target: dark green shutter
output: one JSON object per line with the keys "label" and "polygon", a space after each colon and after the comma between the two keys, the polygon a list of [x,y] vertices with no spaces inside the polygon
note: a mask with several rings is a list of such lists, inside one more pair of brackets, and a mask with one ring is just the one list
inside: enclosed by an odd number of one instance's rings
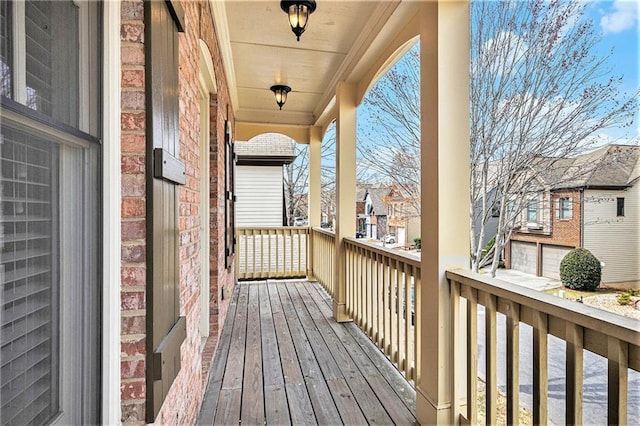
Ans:
{"label": "dark green shutter", "polygon": [[225,266],[227,269],[231,268],[235,253],[236,238],[235,235],[235,206],[234,181],[236,157],[233,146],[231,126],[230,121],[226,120],[225,123]]}
{"label": "dark green shutter", "polygon": [[185,166],[179,159],[179,94],[178,71],[178,31],[182,30],[183,11],[178,2],[145,1],[146,78],[147,194],[147,355],[146,390],[147,396],[146,413],[147,421],[154,421],[172,384],[180,369],[180,347],[186,336],[186,319],[180,315],[179,256],[179,186],[185,182]]}

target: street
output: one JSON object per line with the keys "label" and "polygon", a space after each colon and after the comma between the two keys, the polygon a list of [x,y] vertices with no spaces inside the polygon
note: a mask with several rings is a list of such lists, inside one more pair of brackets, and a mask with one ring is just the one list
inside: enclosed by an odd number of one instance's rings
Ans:
{"label": "street", "polygon": [[[583,424],[596,425],[607,424],[607,359],[584,350]],[[549,424],[564,425],[565,411],[565,342],[550,335],[548,345],[548,396]],[[533,387],[532,374],[533,359],[532,342],[532,328],[520,322],[520,405],[531,412]],[[628,424],[640,424],[640,373],[629,369],[628,404]],[[498,325],[497,330],[498,342],[497,347],[498,377],[498,384],[501,391],[506,394],[506,363],[505,315],[498,314]],[[478,365],[479,375],[484,381],[485,375],[485,320],[484,307],[478,305]]]}

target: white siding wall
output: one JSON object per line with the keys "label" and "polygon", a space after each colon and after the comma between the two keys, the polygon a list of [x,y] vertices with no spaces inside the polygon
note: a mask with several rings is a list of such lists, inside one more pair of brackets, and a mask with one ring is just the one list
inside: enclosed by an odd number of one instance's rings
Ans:
{"label": "white siding wall", "polygon": [[[640,183],[636,183],[633,187],[625,191],[595,190],[585,190],[584,197],[584,229],[583,233],[584,237],[583,245],[595,255],[601,262],[605,262],[602,279],[603,283],[629,282],[640,281],[640,242],[639,238],[640,220]],[[625,197],[625,217],[616,217],[616,201],[618,197]]]}
{"label": "white siding wall", "polygon": [[283,226],[283,166],[236,166],[236,226],[240,227],[263,226]]}

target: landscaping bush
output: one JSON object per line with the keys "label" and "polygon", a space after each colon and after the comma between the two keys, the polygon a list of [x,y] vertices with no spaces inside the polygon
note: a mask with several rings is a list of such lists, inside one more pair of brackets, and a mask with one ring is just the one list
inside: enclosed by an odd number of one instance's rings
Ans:
{"label": "landscaping bush", "polygon": [[588,291],[593,291],[599,286],[601,279],[601,266],[598,260],[589,250],[582,248],[578,248],[569,252],[562,260],[560,266],[560,276],[562,284],[566,287],[570,289]]}
{"label": "landscaping bush", "polygon": [[416,249],[421,249],[421,237],[415,237],[414,240],[414,242]]}
{"label": "landscaping bush", "polygon": [[631,298],[631,294],[627,292],[623,292],[625,293],[620,293],[617,298],[617,300],[618,304],[623,306],[628,305],[630,304],[632,300]]}

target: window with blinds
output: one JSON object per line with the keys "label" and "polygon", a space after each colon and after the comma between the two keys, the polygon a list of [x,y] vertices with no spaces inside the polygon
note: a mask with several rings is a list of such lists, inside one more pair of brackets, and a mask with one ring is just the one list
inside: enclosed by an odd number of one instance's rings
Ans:
{"label": "window with blinds", "polygon": [[99,81],[99,2],[31,1],[0,2],[0,96],[2,112],[0,129],[0,425],[48,424],[55,420],[61,424],[85,424],[98,422],[99,407],[97,387],[99,383],[99,286],[97,245],[99,224],[98,200],[100,189],[98,176],[100,144],[98,139]]}

